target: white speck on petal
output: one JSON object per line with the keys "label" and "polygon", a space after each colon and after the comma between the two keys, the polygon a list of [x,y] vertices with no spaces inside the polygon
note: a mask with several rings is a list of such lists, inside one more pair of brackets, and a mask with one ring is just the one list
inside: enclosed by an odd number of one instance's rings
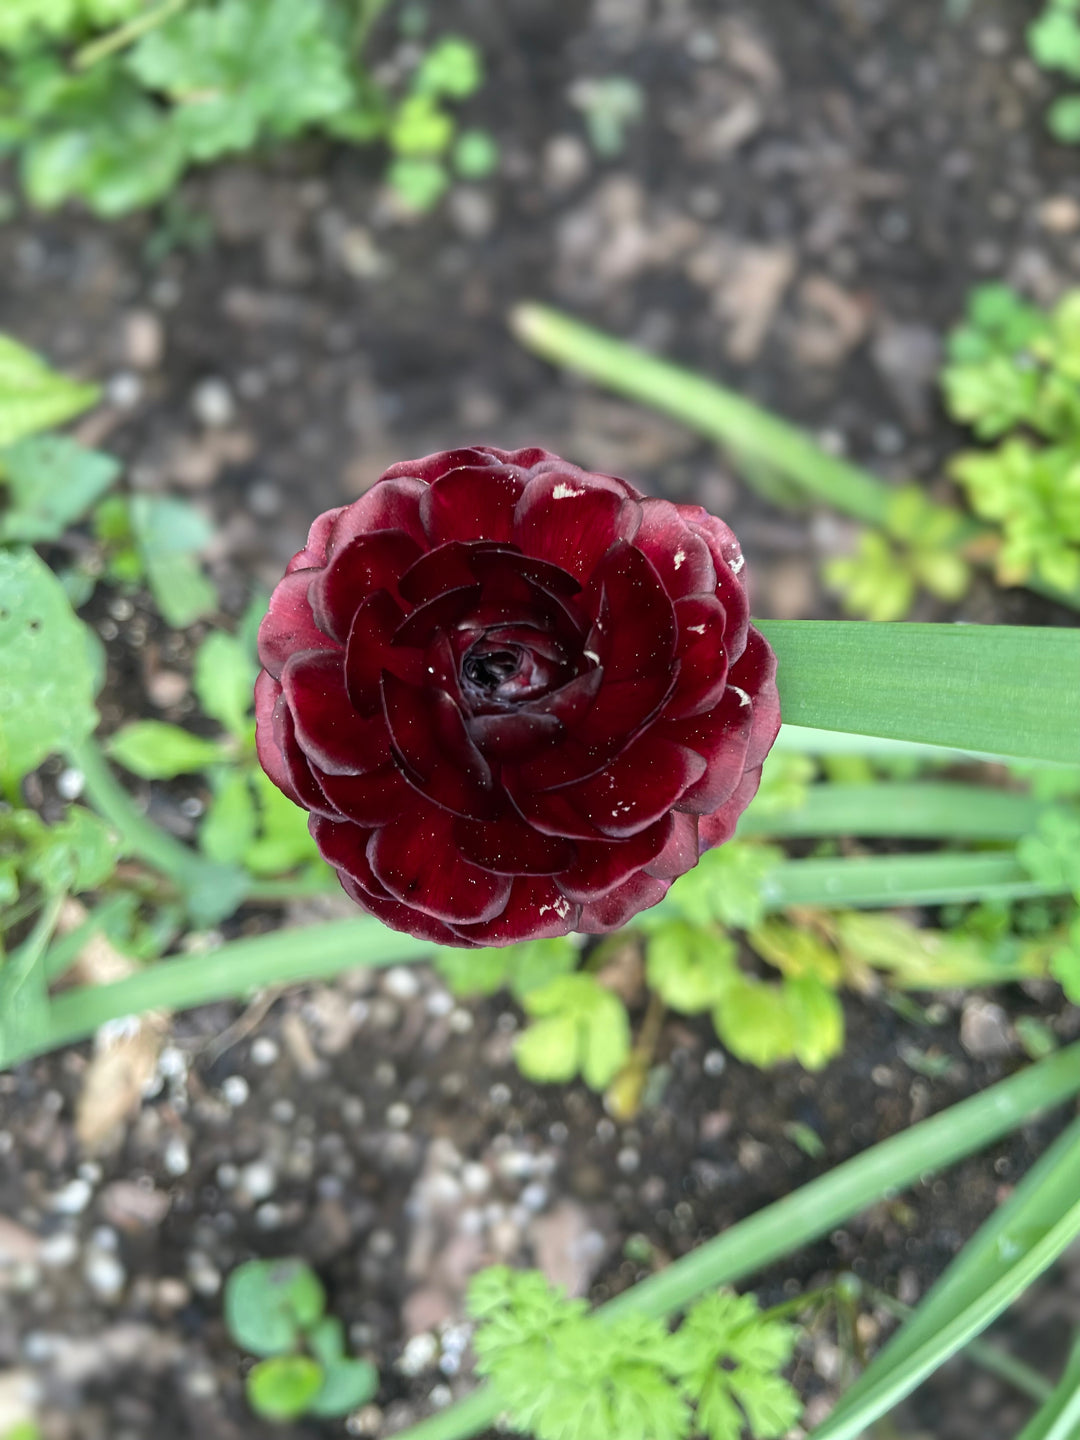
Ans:
{"label": "white speck on petal", "polygon": [[745,564],[745,557],[740,553],[728,561],[729,566],[732,571],[736,575],[740,573]]}
{"label": "white speck on petal", "polygon": [[750,705],[751,701],[750,696],[738,686],[731,686],[732,689],[738,694],[740,706]]}
{"label": "white speck on petal", "polygon": [[601,663],[599,654],[591,650],[587,649],[582,652],[586,658],[593,660],[597,664]]}
{"label": "white speck on petal", "polygon": [[702,635],[706,633],[707,626],[704,624],[687,627],[688,631],[695,634]]}
{"label": "white speck on petal", "polygon": [[560,482],[555,485],[552,493],[553,499],[574,498],[578,498],[586,493],[564,482]]}
{"label": "white speck on petal", "polygon": [[678,571],[687,558],[685,552],[681,549],[674,554],[673,561],[675,570]]}

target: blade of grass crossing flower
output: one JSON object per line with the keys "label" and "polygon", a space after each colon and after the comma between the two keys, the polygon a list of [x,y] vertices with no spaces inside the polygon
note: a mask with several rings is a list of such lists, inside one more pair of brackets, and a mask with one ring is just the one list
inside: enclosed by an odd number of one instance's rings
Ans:
{"label": "blade of grass crossing flower", "polygon": [[1080,763],[1080,726],[1077,703],[1080,692],[1080,629],[855,622],[769,621],[758,625],[777,653],[781,706],[786,722],[828,730],[842,730],[1002,755],[1075,764]]}
{"label": "blade of grass crossing flower", "polygon": [[[631,1314],[658,1317],[672,1315],[717,1286],[735,1283],[830,1232],[887,1195],[988,1146],[1033,1117],[1080,1092],[1080,1045],[1074,1045],[839,1165],[803,1187],[744,1220],[596,1310],[597,1323]],[[463,1401],[401,1433],[397,1440],[463,1440],[494,1424],[500,1407],[489,1386],[483,1386]]]}
{"label": "blade of grass crossing flower", "polygon": [[1026,794],[957,783],[886,782],[861,784],[828,783],[811,787],[802,806],[785,812],[757,813],[752,805],[738,825],[739,837],[757,835],[781,838],[847,835],[934,838],[1015,839],[1033,830],[1046,807]]}
{"label": "blade of grass crossing flower", "polygon": [[1080,1120],[1076,1120],[1034,1167],[1009,1200],[990,1218],[926,1297],[910,1321],[879,1354],[822,1425],[812,1432],[812,1440],[854,1440],[911,1392],[950,1357],[981,1332],[1047,1268],[1080,1233]]}
{"label": "blade of grass crossing flower", "polygon": [[1075,1440],[1080,1433],[1080,1336],[1078,1334],[1061,1380],[1051,1395],[1016,1438],[1016,1440]]}

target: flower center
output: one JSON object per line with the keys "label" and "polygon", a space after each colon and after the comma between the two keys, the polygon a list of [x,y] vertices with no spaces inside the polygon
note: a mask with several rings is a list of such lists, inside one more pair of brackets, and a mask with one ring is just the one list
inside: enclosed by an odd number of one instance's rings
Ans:
{"label": "flower center", "polygon": [[520,653],[507,649],[496,649],[484,651],[478,645],[466,658],[463,666],[465,677],[480,689],[493,692],[518,672],[521,660]]}

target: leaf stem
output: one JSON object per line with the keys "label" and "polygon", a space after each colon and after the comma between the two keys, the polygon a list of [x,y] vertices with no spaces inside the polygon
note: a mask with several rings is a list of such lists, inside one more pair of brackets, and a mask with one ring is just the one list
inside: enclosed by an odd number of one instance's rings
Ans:
{"label": "leaf stem", "polygon": [[139,15],[77,51],[73,61],[75,68],[81,70],[90,68],[113,53],[125,48],[185,8],[189,0],[164,0],[163,4],[156,10]]}

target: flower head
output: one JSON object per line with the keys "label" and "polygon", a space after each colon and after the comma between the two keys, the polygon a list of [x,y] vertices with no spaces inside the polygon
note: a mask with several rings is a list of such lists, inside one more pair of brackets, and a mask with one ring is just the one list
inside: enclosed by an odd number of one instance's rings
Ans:
{"label": "flower head", "polygon": [[658,900],[704,850],[727,839],[758,786],[761,764],[780,726],[774,655],[749,622],[742,554],[730,529],[699,507],[646,498],[620,478],[588,473],[538,448],[509,453],[479,446],[394,465],[358,502],[320,515],[273,595],[259,637],[262,671],[256,686],[259,756],[271,780],[311,814],[311,833],[353,900],[392,927],[444,943],[481,946],[569,933],[610,931]]}

